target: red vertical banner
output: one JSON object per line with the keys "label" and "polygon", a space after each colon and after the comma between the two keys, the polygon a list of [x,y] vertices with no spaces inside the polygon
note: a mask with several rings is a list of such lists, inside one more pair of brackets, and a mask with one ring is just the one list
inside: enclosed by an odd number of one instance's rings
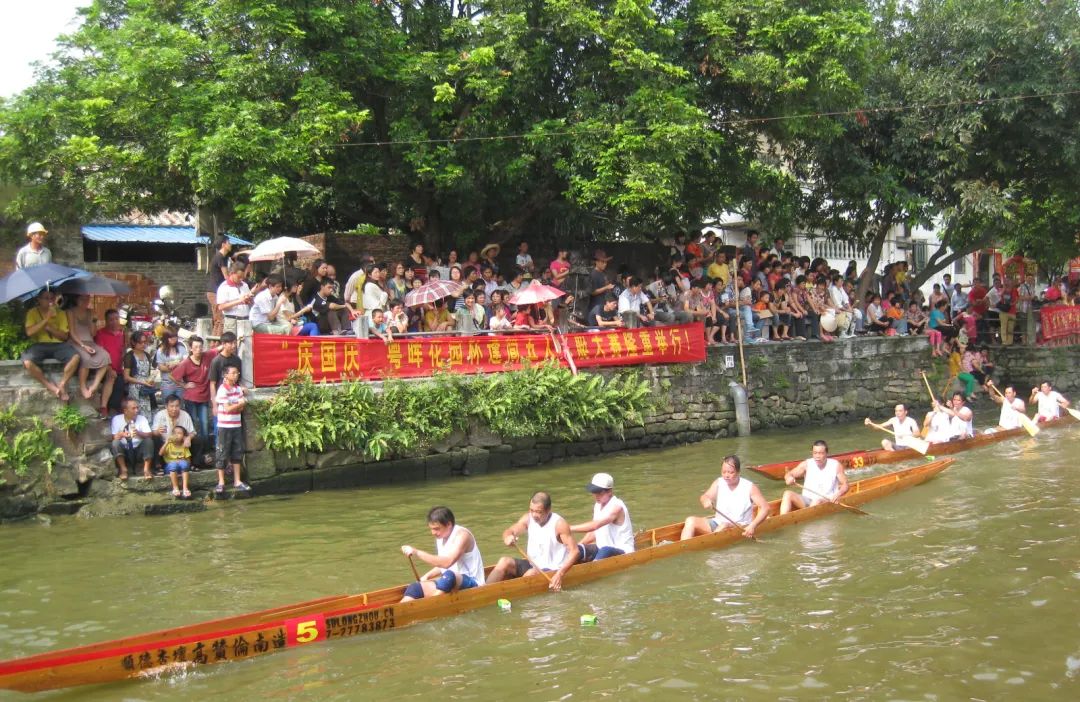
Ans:
{"label": "red vertical banner", "polygon": [[627,330],[620,329],[570,334],[558,340],[551,334],[478,335],[463,337],[412,337],[387,342],[377,339],[353,339],[337,337],[300,337],[256,334],[253,338],[254,382],[260,387],[277,385],[293,370],[309,374],[317,381],[337,382],[352,379],[376,380],[388,377],[427,377],[439,372],[485,373],[519,369],[531,364],[550,362],[568,365],[562,345],[579,368],[660,363],[688,363],[705,361],[706,353],[702,324],[690,324]]}

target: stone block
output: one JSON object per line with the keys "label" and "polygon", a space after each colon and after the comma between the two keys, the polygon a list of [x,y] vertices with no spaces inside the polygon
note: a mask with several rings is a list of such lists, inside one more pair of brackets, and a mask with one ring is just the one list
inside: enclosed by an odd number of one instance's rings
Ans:
{"label": "stone block", "polygon": [[313,482],[311,472],[298,470],[279,474],[257,482],[256,488],[260,494],[292,494],[312,491]]}
{"label": "stone block", "polygon": [[470,445],[485,448],[495,447],[503,444],[503,438],[493,433],[486,425],[474,421],[470,423],[468,441]]}
{"label": "stone block", "polygon": [[278,473],[273,452],[266,450],[247,453],[245,457],[245,475],[249,481],[260,480],[268,478]]}
{"label": "stone block", "polygon": [[488,472],[490,455],[489,451],[481,448],[469,446],[464,450],[465,460],[462,469],[473,475],[485,474]]}
{"label": "stone block", "polygon": [[510,464],[512,467],[527,466],[535,466],[540,462],[539,453],[536,449],[530,449],[515,450],[510,457]]}
{"label": "stone block", "polygon": [[431,445],[432,450],[437,453],[445,453],[451,450],[459,447],[465,445],[468,437],[464,430],[454,430],[443,440],[435,443]]}
{"label": "stone block", "polygon": [[520,438],[511,438],[506,441],[515,451],[535,448],[537,441],[535,437],[522,437]]}
{"label": "stone block", "polygon": [[426,465],[424,459],[422,458],[408,458],[391,461],[384,465],[389,469],[386,474],[390,482],[395,483],[421,481],[425,479],[426,475]]}
{"label": "stone block", "polygon": [[88,500],[65,500],[47,504],[41,507],[38,513],[50,515],[71,515],[75,514],[81,509],[88,504]]}
{"label": "stone block", "polygon": [[358,465],[362,462],[360,455],[351,451],[334,449],[320,454],[315,454],[315,459],[314,468],[318,469],[339,466]]}
{"label": "stone block", "polygon": [[357,465],[350,466],[335,466],[312,470],[311,475],[312,490],[324,490],[347,489],[370,484],[371,477],[367,466]]}
{"label": "stone block", "polygon": [[426,456],[423,460],[425,468],[425,478],[429,480],[433,479],[450,477],[453,473],[455,461],[453,455],[446,453],[437,453]]}
{"label": "stone block", "polygon": [[69,497],[78,496],[79,492],[79,487],[76,469],[71,465],[65,464],[54,467],[50,479],[52,487],[51,493],[61,497]]}
{"label": "stone block", "polygon": [[0,520],[9,520],[25,518],[37,512],[37,503],[33,498],[27,495],[14,495],[8,496],[0,497]]}
{"label": "stone block", "polygon": [[161,516],[175,514],[203,512],[207,509],[205,501],[201,500],[175,500],[170,502],[165,502],[158,504],[149,504],[144,507],[144,516]]}
{"label": "stone block", "polygon": [[601,451],[601,445],[596,442],[582,441],[569,444],[567,448],[567,454],[574,457],[598,455]]}
{"label": "stone block", "polygon": [[279,472],[301,470],[307,468],[307,461],[304,451],[295,455],[291,454],[277,452],[273,452],[275,468]]}

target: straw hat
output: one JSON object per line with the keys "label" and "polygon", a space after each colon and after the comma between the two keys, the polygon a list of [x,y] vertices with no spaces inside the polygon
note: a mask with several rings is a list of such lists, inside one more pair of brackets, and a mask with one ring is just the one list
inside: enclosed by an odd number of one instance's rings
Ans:
{"label": "straw hat", "polygon": [[483,258],[487,256],[487,254],[490,250],[494,250],[494,255],[498,255],[501,250],[501,246],[496,243],[489,243],[482,248],[479,255]]}
{"label": "straw hat", "polygon": [[33,222],[27,227],[26,236],[29,237],[36,233],[42,233],[47,234],[48,232],[41,222]]}

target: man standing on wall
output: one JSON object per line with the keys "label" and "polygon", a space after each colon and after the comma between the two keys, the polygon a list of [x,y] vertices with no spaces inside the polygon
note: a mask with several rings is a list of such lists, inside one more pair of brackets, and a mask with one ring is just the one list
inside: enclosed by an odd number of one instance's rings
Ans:
{"label": "man standing on wall", "polygon": [[209,264],[207,272],[207,290],[206,294],[213,320],[212,336],[218,337],[223,333],[224,318],[218,307],[217,296],[218,289],[225,281],[229,274],[230,261],[229,256],[232,246],[226,237],[222,236],[215,241],[216,251]]}
{"label": "man standing on wall", "polygon": [[33,222],[28,226],[26,234],[28,241],[26,245],[18,250],[15,260],[16,269],[23,269],[52,262],[51,251],[44,245],[48,232],[40,222]]}

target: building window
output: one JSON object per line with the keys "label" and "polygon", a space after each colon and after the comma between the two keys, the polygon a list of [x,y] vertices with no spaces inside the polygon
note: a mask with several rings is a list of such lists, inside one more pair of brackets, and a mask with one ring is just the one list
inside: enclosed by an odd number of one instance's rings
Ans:
{"label": "building window", "polygon": [[927,241],[915,241],[913,248],[913,266],[916,271],[921,271],[926,267],[928,259],[928,254],[929,246]]}
{"label": "building window", "polygon": [[959,275],[967,275],[967,256],[963,256],[955,260],[954,265],[954,274]]}
{"label": "building window", "polygon": [[812,242],[812,253],[814,258],[839,259],[864,259],[868,258],[868,252],[866,248],[862,247],[843,241],[824,239],[819,239]]}

